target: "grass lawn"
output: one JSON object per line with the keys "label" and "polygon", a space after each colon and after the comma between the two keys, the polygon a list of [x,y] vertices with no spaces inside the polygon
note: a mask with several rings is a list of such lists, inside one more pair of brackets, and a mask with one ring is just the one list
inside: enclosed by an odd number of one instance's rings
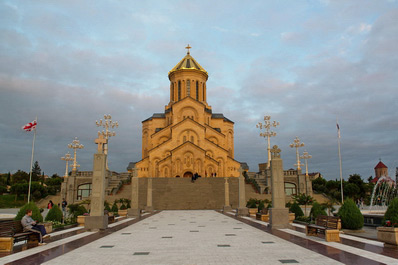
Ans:
{"label": "grass lawn", "polygon": [[24,199],[26,196],[20,195],[0,195],[0,208],[18,208],[22,206],[26,203]]}

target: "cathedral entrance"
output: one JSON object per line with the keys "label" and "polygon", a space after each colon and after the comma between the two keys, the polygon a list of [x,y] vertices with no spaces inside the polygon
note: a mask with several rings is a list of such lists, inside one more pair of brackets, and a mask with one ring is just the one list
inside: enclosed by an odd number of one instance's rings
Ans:
{"label": "cathedral entrance", "polygon": [[193,175],[192,172],[185,172],[183,176],[185,178],[192,178]]}

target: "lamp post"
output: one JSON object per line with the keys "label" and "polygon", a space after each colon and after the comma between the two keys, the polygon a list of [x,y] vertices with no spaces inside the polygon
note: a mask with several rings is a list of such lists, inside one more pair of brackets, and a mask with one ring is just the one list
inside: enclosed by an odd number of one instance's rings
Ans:
{"label": "lamp post", "polygon": [[305,160],[306,173],[306,177],[310,176],[308,174],[308,159],[311,159],[312,157],[312,155],[308,155],[310,154],[306,151],[304,151],[302,156],[300,156],[300,158]]}
{"label": "lamp post", "polygon": [[84,145],[80,144],[80,142],[76,136],[75,138],[70,145],[69,143],[67,148],[74,149],[74,161],[72,169],[72,171],[77,171],[77,167],[79,167],[81,166],[77,164],[76,155],[76,150],[79,149],[83,149],[84,147]]}
{"label": "lamp post", "polygon": [[[113,122],[110,114],[106,115],[105,113],[104,118],[104,122],[101,118],[99,122],[97,120],[96,123],[97,127],[101,127],[101,126],[106,129],[104,130],[98,134],[102,134],[106,140],[106,142],[104,145],[104,154],[107,155],[108,153],[108,139],[111,137],[116,135],[117,134],[113,131],[112,133],[110,130],[112,128],[118,127],[118,122]],[[106,169],[108,169],[108,161],[106,161]]]}
{"label": "lamp post", "polygon": [[72,161],[73,159],[69,153],[69,152],[63,157],[61,157],[61,161],[62,160],[66,161],[66,169],[64,177],[66,177],[64,178],[68,177],[68,167],[69,161]]}
{"label": "lamp post", "polygon": [[297,162],[296,167],[297,165],[297,170],[301,170],[301,166],[299,153],[298,148],[303,147],[304,145],[304,143],[300,142],[300,139],[296,136],[295,140],[294,138],[294,143],[290,144],[289,146],[292,148],[296,148],[296,156]]}
{"label": "lamp post", "polygon": [[271,127],[277,128],[275,127],[279,126],[279,122],[274,121],[272,122],[270,121],[271,117],[272,116],[264,116],[264,124],[260,122],[255,126],[261,130],[263,129],[265,130],[264,132],[260,132],[260,137],[268,138],[267,139],[267,153],[268,157],[267,168],[270,168],[271,152],[270,141],[270,137],[276,136],[276,132],[270,131]]}
{"label": "lamp post", "polygon": [[305,187],[306,195],[308,195],[308,189],[307,182],[309,181],[308,168],[308,159],[311,159],[312,157],[312,155],[309,155],[307,151],[304,151],[302,156],[300,156],[300,158],[305,160],[306,173],[305,178]]}

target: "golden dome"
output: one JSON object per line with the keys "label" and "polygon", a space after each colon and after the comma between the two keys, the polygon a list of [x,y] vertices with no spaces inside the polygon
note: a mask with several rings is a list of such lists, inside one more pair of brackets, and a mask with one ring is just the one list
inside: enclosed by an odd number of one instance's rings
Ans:
{"label": "golden dome", "polygon": [[171,74],[180,70],[187,70],[185,69],[192,70],[197,70],[202,72],[206,75],[206,79],[208,78],[208,74],[206,70],[191,56],[189,50],[191,47],[188,45],[186,48],[188,49],[187,54],[171,71],[170,70],[168,76],[170,77]]}

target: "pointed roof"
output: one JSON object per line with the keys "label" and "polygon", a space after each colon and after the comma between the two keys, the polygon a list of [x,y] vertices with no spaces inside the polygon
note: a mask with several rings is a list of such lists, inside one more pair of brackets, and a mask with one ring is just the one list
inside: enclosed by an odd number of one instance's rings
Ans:
{"label": "pointed roof", "polygon": [[388,168],[385,164],[380,161],[376,166],[374,169],[383,168]]}
{"label": "pointed roof", "polygon": [[208,77],[208,74],[206,70],[190,55],[190,51],[189,50],[191,47],[188,45],[186,48],[188,49],[187,54],[170,72],[169,70],[169,78],[172,73],[177,71],[180,70],[187,69],[198,70],[202,72]]}

